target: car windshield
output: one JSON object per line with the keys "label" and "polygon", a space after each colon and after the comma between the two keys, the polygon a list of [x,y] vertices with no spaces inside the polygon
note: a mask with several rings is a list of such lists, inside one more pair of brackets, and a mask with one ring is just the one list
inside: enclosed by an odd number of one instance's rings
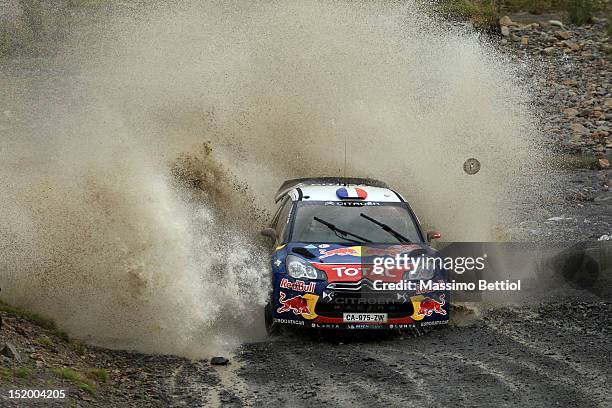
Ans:
{"label": "car windshield", "polygon": [[352,241],[362,241],[352,236],[339,236],[328,226],[314,219],[315,217],[328,223],[339,229],[366,239],[373,243],[390,244],[398,244],[398,240],[394,235],[384,230],[373,222],[361,216],[362,213],[371,218],[388,226],[412,242],[423,242],[412,217],[403,203],[381,203],[331,202],[298,202],[291,238],[291,241],[314,243],[348,243]]}

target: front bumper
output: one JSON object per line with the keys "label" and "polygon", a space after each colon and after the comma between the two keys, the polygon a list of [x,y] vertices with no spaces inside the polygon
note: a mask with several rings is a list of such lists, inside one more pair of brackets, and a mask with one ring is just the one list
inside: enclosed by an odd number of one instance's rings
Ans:
{"label": "front bumper", "polygon": [[[448,293],[439,291],[423,293],[400,291],[375,291],[371,281],[363,280],[358,282],[338,284],[330,284],[326,281],[308,281],[303,284],[285,274],[274,283],[273,302],[273,323],[325,329],[385,329],[400,330],[421,326],[444,325],[449,321]],[[346,314],[360,315],[365,314],[385,316],[385,322],[346,321]],[[308,292],[297,290],[307,288]]]}

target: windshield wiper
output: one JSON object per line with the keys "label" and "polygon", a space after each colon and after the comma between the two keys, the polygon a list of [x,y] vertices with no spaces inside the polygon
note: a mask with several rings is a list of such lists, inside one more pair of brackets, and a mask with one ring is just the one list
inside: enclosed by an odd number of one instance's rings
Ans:
{"label": "windshield wiper", "polygon": [[384,231],[388,232],[394,236],[398,241],[405,243],[411,243],[411,241],[407,238],[386,224],[380,222],[368,216],[363,213],[360,213],[360,216],[376,224],[381,227]]}
{"label": "windshield wiper", "polygon": [[[334,225],[330,223],[315,216],[314,220],[324,225],[337,234],[335,235],[341,234],[340,238],[348,240],[356,243],[365,242],[372,242],[372,241],[355,234],[342,230],[338,228]],[[352,236],[362,241],[355,240],[347,237]]]}

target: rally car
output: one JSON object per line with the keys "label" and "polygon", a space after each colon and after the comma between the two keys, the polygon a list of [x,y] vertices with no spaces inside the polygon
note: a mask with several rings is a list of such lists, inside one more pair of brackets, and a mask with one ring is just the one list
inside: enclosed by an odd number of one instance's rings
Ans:
{"label": "rally car", "polygon": [[445,324],[449,319],[449,293],[434,284],[447,281],[447,272],[439,265],[420,262],[418,258],[435,259],[436,253],[428,244],[441,236],[435,232],[424,233],[416,216],[404,198],[381,181],[369,179],[327,177],[289,180],[280,187],[275,198],[278,208],[269,227],[261,232],[275,242],[272,256],[271,295],[265,310],[267,331],[274,335],[283,324],[324,329],[407,329],[419,326]]}

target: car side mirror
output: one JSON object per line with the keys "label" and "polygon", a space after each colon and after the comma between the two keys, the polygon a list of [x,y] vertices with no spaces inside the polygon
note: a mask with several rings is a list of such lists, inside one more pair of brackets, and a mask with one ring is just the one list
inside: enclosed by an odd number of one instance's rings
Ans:
{"label": "car side mirror", "polygon": [[428,231],[426,235],[427,235],[427,239],[428,243],[429,243],[434,240],[437,240],[441,238],[441,234],[439,232],[433,231]]}
{"label": "car side mirror", "polygon": [[275,241],[277,237],[276,232],[273,228],[266,228],[262,230],[261,229],[260,233],[263,237],[264,236],[268,237]]}

